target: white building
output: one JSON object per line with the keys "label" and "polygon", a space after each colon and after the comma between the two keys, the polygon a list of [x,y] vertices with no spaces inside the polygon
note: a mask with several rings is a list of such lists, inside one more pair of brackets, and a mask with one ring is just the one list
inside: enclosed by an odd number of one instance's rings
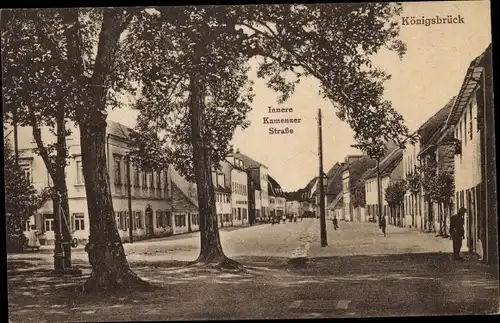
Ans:
{"label": "white building", "polygon": [[251,217],[257,221],[265,221],[269,216],[268,172],[268,167],[243,154],[236,150],[237,151],[228,155],[229,160],[233,158],[240,161],[241,168],[245,169],[248,173],[249,180],[246,187],[248,187],[248,184],[252,185],[251,192],[248,192],[249,199],[254,200],[250,203],[253,207],[248,208],[249,214],[249,221]]}
{"label": "white building", "polygon": [[454,212],[457,213],[460,207],[464,207],[468,210],[465,219],[465,239],[466,243],[464,247],[483,256],[483,243],[481,240],[481,221],[484,216],[481,212],[481,190],[482,186],[481,135],[480,129],[484,126],[480,124],[482,119],[479,113],[478,100],[484,100],[479,81],[483,72],[483,67],[477,66],[469,70],[470,75],[467,75],[446,123],[454,127],[454,137],[458,144],[454,160],[455,190],[455,195]]}
{"label": "white building", "polygon": [[300,216],[300,211],[299,213],[300,207],[300,202],[296,200],[286,200],[286,214],[290,216]]}
{"label": "white building", "polygon": [[[148,172],[140,171],[131,164],[131,191],[133,219],[133,234],[137,239],[174,234],[169,219],[171,215],[171,202],[172,193],[168,171],[154,172]],[[112,121],[108,121],[106,140],[106,151],[110,180],[111,192],[118,231],[123,240],[128,240],[130,220],[128,206],[125,157],[128,151],[127,144],[127,137],[130,130],[121,124]],[[73,237],[78,239],[83,243],[88,240],[89,232],[89,220],[85,187],[83,176],[78,127],[68,123],[72,133],[67,136],[67,145],[69,152],[68,166],[66,168],[66,178],[68,190],[69,214],[70,220],[68,224]],[[30,127],[18,127],[18,144],[20,156],[20,164],[35,187],[39,189],[53,185],[42,158],[32,152],[36,146]],[[48,200],[29,221],[26,225],[27,230],[33,223],[39,231],[41,243],[50,244],[54,243],[54,216],[52,202]],[[53,143],[56,139],[46,128],[42,128],[42,138],[46,144]]]}
{"label": "white building", "polygon": [[[423,207],[423,198],[421,187],[419,193],[414,194],[409,190],[406,191],[404,203],[405,223],[411,225],[416,228],[424,228]],[[420,167],[420,162],[418,158],[420,150],[420,142],[416,141],[415,143],[407,145],[403,152],[403,157],[402,161],[403,165],[403,180],[408,182],[411,176],[417,176],[418,172],[418,167]]]}
{"label": "white building", "polygon": [[[382,214],[385,216],[391,216],[391,210],[389,209],[387,201],[385,197],[385,192],[389,185],[402,180],[403,176],[403,149],[395,149],[388,154],[385,158],[380,161],[379,167],[382,205]],[[379,204],[378,200],[377,177],[377,168],[376,167],[367,171],[364,176],[365,194],[367,214],[369,218],[378,218],[379,212],[378,206]],[[401,217],[403,216],[403,210],[392,210],[398,212]],[[394,218],[396,214],[392,214]]]}

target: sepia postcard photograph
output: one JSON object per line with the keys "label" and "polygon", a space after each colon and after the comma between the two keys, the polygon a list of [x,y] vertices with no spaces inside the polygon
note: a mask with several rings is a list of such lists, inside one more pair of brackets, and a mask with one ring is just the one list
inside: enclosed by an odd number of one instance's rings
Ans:
{"label": "sepia postcard photograph", "polygon": [[498,226],[491,1],[371,2],[111,7],[10,8],[0,10],[2,84],[6,276],[8,310],[4,314],[9,323],[96,322],[403,317],[413,316],[488,315],[499,314]]}

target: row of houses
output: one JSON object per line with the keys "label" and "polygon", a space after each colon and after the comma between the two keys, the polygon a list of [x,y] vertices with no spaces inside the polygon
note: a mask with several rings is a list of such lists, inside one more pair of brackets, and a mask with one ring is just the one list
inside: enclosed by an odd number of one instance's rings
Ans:
{"label": "row of houses", "polygon": [[[132,238],[136,240],[172,235],[199,230],[200,219],[196,184],[188,181],[171,166],[161,171],[144,171],[132,163],[128,166],[129,138],[132,129],[113,121],[108,121],[106,140],[106,151],[112,198],[116,219],[116,226],[123,241],[130,241],[130,226],[132,226]],[[214,187],[217,215],[221,227],[228,226],[249,225],[265,221],[273,214],[283,214],[285,210],[285,198],[280,185],[268,173],[267,167],[236,150],[228,155],[218,166],[212,169],[212,178]],[[71,132],[66,139],[70,157],[66,169],[66,176],[70,215],[68,224],[73,237],[84,243],[89,239],[89,221],[80,147],[78,127],[69,125]],[[33,152],[36,145],[29,127],[18,127],[19,163],[31,183],[39,190],[53,185],[42,158]],[[52,201],[48,200],[25,224],[25,234],[34,225],[40,234],[41,244],[54,244],[54,213]],[[42,138],[49,143],[52,136],[49,130],[42,128]],[[131,200],[132,214],[129,214],[128,200]],[[130,167],[130,176],[126,171]]]}
{"label": "row of houses", "polygon": [[[496,197],[496,185],[494,115],[492,89],[492,50],[490,45],[485,51],[471,62],[459,92],[417,129],[418,140],[401,149],[393,143],[386,143],[387,155],[379,162],[380,186],[382,194],[382,208],[378,202],[378,182],[376,161],[366,156],[347,156],[343,163],[336,163],[326,175],[326,192],[325,197],[327,218],[335,217],[348,221],[377,221],[380,208],[383,215],[387,215],[391,224],[446,235],[450,217],[457,212],[460,207],[465,207],[468,211],[465,220],[465,245],[469,251],[481,255],[485,261],[496,261],[498,257],[497,248],[497,237],[498,223]],[[391,185],[404,180],[406,184],[415,176],[420,180],[423,175],[421,170],[427,167],[435,172],[429,175],[437,177],[441,174],[450,174],[454,183],[454,189],[448,202],[435,202],[420,184],[418,191],[407,189],[400,207],[389,206],[385,196],[386,189]],[[319,203],[318,184],[319,178],[315,177],[292,198],[299,204],[301,213],[312,212],[314,216]]]}

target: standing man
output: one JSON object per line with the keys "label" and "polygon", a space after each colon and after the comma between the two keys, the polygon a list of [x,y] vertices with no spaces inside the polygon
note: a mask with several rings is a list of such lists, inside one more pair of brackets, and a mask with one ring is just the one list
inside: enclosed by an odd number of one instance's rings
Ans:
{"label": "standing man", "polygon": [[337,220],[336,216],[334,216],[333,221],[334,230],[337,230],[339,228],[338,223],[338,218]]}
{"label": "standing man", "polygon": [[386,220],[385,216],[381,216],[380,219],[380,226],[382,231],[384,235],[385,238],[386,236]]}
{"label": "standing man", "polygon": [[464,218],[467,211],[464,207],[461,207],[458,212],[458,213],[451,217],[450,222],[450,232],[451,238],[453,242],[453,253],[454,259],[459,260],[464,260],[460,256],[460,252],[462,245],[462,241],[464,238],[465,231],[464,228]]}

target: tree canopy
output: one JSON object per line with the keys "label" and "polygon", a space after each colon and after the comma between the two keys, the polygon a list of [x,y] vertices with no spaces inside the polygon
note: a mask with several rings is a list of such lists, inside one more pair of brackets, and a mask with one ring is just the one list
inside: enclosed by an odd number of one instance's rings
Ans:
{"label": "tree canopy", "polygon": [[406,191],[406,187],[407,183],[403,180],[404,181],[400,181],[392,183],[385,189],[385,198],[387,202],[390,207],[395,207],[400,205],[404,202],[404,198]]}
{"label": "tree canopy", "polygon": [[[266,79],[268,87],[279,93],[278,102],[283,102],[293,94],[295,86],[304,77],[314,77],[320,81],[320,94],[335,106],[339,117],[350,124],[359,138],[368,138],[370,129],[384,129],[384,136],[393,139],[405,133],[400,126],[402,118],[382,99],[384,82],[390,77],[383,71],[371,65],[371,59],[381,48],[387,48],[402,56],[407,48],[399,39],[399,25],[394,18],[401,13],[401,6],[393,3],[364,3],[360,4],[338,4],[219,6],[155,8],[156,14],[145,15],[132,28],[138,49],[136,65],[142,72],[142,97],[136,106],[140,113],[137,128],[137,154],[146,164],[172,162],[183,175],[192,178],[192,157],[189,139],[190,134],[187,104],[189,98],[188,77],[193,70],[201,76],[206,100],[207,130],[211,145],[212,162],[216,166],[230,149],[229,142],[236,128],[249,126],[245,120],[253,95],[251,85],[247,77],[249,58],[256,57],[259,61],[257,76]],[[383,110],[381,126],[375,128],[367,116]],[[207,48],[199,62],[194,63],[195,46],[201,42]]]}

